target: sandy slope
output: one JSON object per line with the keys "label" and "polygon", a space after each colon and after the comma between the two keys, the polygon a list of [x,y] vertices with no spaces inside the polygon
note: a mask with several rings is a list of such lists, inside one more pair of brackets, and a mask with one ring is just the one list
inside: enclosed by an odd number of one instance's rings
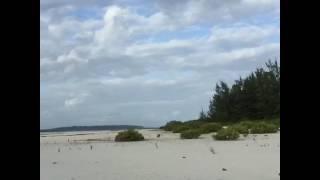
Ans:
{"label": "sandy slope", "polygon": [[[280,134],[258,135],[253,141],[254,135],[250,135],[237,141],[216,141],[211,138],[210,134],[201,136],[201,139],[191,140],[179,140],[179,134],[175,134],[158,130],[140,130],[147,140],[142,142],[125,142],[117,143],[112,141],[117,132],[104,131],[86,135],[64,136],[54,136],[40,137],[40,172],[41,180],[148,180],[275,180],[280,179],[279,173],[280,171]],[[87,142],[86,139],[102,139],[106,141],[95,141]],[[162,134],[160,138],[155,137],[158,133]],[[221,171],[225,167],[228,171]],[[215,153],[211,153],[213,148]]]}

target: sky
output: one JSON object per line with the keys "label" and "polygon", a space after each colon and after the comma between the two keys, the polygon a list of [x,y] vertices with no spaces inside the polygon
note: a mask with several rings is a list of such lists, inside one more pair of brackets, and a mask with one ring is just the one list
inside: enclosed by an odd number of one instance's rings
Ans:
{"label": "sky", "polygon": [[140,125],[150,127],[160,126],[171,120],[188,120],[197,118],[201,109],[207,110],[210,99],[214,92],[215,84],[220,81],[225,81],[230,85],[241,76],[245,76],[259,67],[263,67],[267,60],[280,57],[280,7],[279,0],[119,0],[40,0],[40,123],[41,129],[77,125],[116,125],[121,124]]}

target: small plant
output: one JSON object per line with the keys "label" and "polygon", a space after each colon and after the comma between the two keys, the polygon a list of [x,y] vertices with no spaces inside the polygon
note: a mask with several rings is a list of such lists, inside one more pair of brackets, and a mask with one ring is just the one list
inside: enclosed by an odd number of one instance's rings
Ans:
{"label": "small plant", "polygon": [[199,130],[192,129],[194,130],[188,130],[181,132],[180,137],[182,139],[195,139],[199,138],[199,137],[201,134]]}
{"label": "small plant", "polygon": [[177,126],[172,129],[172,132],[175,133],[180,133],[184,131],[188,130],[192,127],[190,127],[186,125],[180,125],[182,126]]}
{"label": "small plant", "polygon": [[115,141],[140,141],[144,140],[144,138],[142,134],[137,131],[136,131],[132,129],[129,130],[120,132],[119,132],[115,138]]}
{"label": "small plant", "polygon": [[184,125],[186,125],[192,128],[193,129],[200,128],[204,123],[205,125],[205,122],[201,120],[190,120],[192,121],[188,121],[184,122]]}
{"label": "small plant", "polygon": [[248,134],[249,132],[249,127],[240,123],[238,124],[236,124],[231,127],[233,128],[241,134]]}
{"label": "small plant", "polygon": [[183,123],[179,121],[171,121],[167,123],[166,124],[166,125],[161,127],[161,129],[165,130],[166,131],[171,131],[175,128],[177,128],[177,127],[182,125]]}
{"label": "small plant", "polygon": [[222,125],[218,123],[207,123],[200,126],[201,133],[205,134],[213,132],[217,132],[218,130],[222,129]]}
{"label": "small plant", "polygon": [[280,128],[280,119],[271,119],[273,120],[269,120],[269,122],[277,126],[277,128]]}
{"label": "small plant", "polygon": [[247,121],[249,120],[245,121],[242,121],[236,125],[243,127],[244,127],[248,129],[250,129],[258,123],[260,122]]}
{"label": "small plant", "polygon": [[271,133],[275,133],[279,130],[278,129],[277,125],[271,123],[261,122],[259,123],[258,123],[254,126],[251,128],[251,133],[254,134],[258,134]]}
{"label": "small plant", "polygon": [[238,131],[235,129],[230,127],[228,128],[219,130],[214,136],[213,134],[213,138],[217,140],[234,140],[238,139],[240,135]]}

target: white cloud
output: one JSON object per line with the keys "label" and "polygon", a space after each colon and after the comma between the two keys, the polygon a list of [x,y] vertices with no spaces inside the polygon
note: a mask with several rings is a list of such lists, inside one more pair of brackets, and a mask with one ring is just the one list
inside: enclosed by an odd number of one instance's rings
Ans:
{"label": "white cloud", "polygon": [[176,110],[172,112],[173,117],[174,116],[178,116],[181,112],[177,110]]}
{"label": "white cloud", "polygon": [[[170,1],[162,0],[151,2],[144,1],[142,5],[120,1],[98,2],[91,4],[86,0],[74,1],[60,1],[41,0],[40,28],[41,32],[40,66],[41,88],[41,127],[47,127],[97,123],[108,124],[112,123],[123,124],[140,124],[153,126],[162,125],[166,121],[174,119],[187,120],[197,116],[202,107],[207,107],[211,91],[217,81],[224,80],[230,83],[239,76],[244,75],[261,65],[268,59],[279,55],[279,22],[277,18],[279,10],[278,1],[265,0],[261,1],[247,0],[235,0],[229,1],[215,0],[211,1],[207,0]],[[90,14],[83,19],[80,13],[87,13],[86,9]]]}
{"label": "white cloud", "polygon": [[90,96],[89,95],[88,93],[82,93],[76,96],[72,95],[73,97],[70,98],[65,100],[64,103],[64,104],[66,108],[70,108],[78,105],[84,102],[86,97]]}

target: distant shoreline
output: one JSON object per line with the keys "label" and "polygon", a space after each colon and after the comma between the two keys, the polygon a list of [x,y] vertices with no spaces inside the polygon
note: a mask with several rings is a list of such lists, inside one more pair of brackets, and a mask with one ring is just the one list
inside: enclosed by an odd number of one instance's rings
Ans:
{"label": "distant shoreline", "polygon": [[100,126],[78,126],[62,127],[47,129],[40,129],[40,133],[53,132],[67,132],[84,131],[97,131],[114,130],[118,130],[135,129],[156,129],[159,127],[148,127],[132,125],[102,125]]}

